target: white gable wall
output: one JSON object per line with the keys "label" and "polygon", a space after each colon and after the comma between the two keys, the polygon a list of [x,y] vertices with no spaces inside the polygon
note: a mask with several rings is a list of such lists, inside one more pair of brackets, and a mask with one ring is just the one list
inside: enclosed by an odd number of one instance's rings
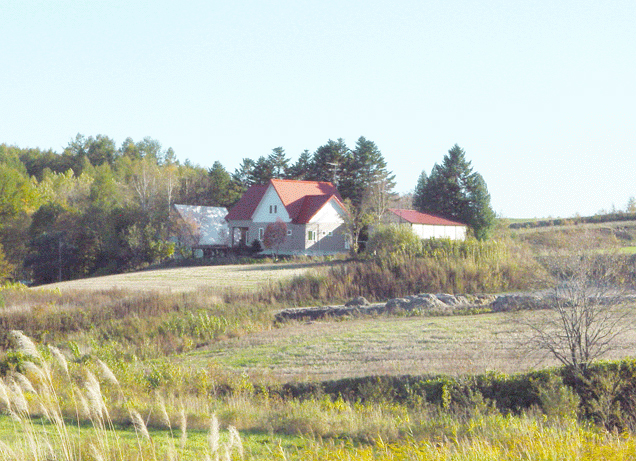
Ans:
{"label": "white gable wall", "polygon": [[312,218],[309,222],[310,224],[323,222],[326,223],[343,223],[344,221],[343,217],[344,211],[338,206],[334,200],[331,200],[323,206]]}
{"label": "white gable wall", "polygon": [[[263,196],[252,217],[252,221],[262,223],[276,222],[278,218],[287,223],[292,222],[278,194],[272,185],[270,185]],[[272,210],[270,214],[270,206]],[[277,211],[274,213],[274,209]]]}

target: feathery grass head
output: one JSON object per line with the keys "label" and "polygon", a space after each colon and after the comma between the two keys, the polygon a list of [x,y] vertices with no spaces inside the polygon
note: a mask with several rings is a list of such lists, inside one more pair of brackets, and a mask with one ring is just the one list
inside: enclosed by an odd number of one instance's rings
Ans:
{"label": "feathery grass head", "polygon": [[18,330],[11,330],[11,336],[15,344],[17,350],[25,354],[38,359],[42,361],[42,357],[32,340],[28,337]]}
{"label": "feathery grass head", "polygon": [[243,459],[244,453],[243,447],[240,435],[237,429],[233,426],[229,426],[228,429],[230,437],[229,444],[230,448],[236,447],[240,457]]}
{"label": "feathery grass head", "polygon": [[219,431],[219,423],[217,418],[215,414],[212,414],[210,421],[210,426],[208,436],[208,442],[211,453],[213,454],[217,452],[219,448],[219,442],[220,438]]}
{"label": "feathery grass head", "polygon": [[57,347],[50,345],[48,345],[48,347],[53,356],[61,368],[65,371],[66,375],[70,378],[68,363],[65,357],[62,353]]}
{"label": "feathery grass head", "polygon": [[89,449],[91,457],[96,461],[104,461],[104,458],[101,453],[96,446],[92,443],[89,445]]}
{"label": "feathery grass head", "polygon": [[13,375],[16,381],[15,381],[19,386],[23,392],[29,392],[35,395],[38,394],[30,380],[23,374],[18,372],[14,372]]}
{"label": "feathery grass head", "polygon": [[26,361],[22,363],[26,373],[28,373],[32,378],[35,377],[37,381],[32,381],[32,383],[35,382],[41,385],[43,385],[46,383],[47,379],[46,371],[41,368],[32,362],[30,361]]}
{"label": "feathery grass head", "polygon": [[181,405],[180,412],[180,419],[181,441],[181,448],[184,450],[187,439],[187,420],[185,410],[183,406],[184,405]]}
{"label": "feathery grass head", "polygon": [[16,410],[16,414],[20,414],[24,415],[28,414],[28,405],[21,387],[13,378],[9,385],[10,392],[11,396],[11,401],[13,405]]}
{"label": "feathery grass head", "polygon": [[141,416],[138,412],[134,410],[130,410],[130,414],[131,420],[137,432],[141,434],[144,439],[150,440],[150,435],[147,429],[147,427]]}
{"label": "feathery grass head", "polygon": [[81,416],[86,418],[90,418],[91,414],[90,406],[88,401],[86,397],[80,392],[75,392],[75,396],[78,402],[78,411]]}
{"label": "feathery grass head", "polygon": [[107,411],[101,391],[99,383],[96,377],[88,369],[86,372],[86,380],[84,384],[89,405],[90,414],[97,416],[101,419]]}
{"label": "feathery grass head", "polygon": [[163,399],[160,395],[157,394],[157,399],[161,417],[162,422],[168,429],[172,428],[169,416],[167,412],[165,403]]}
{"label": "feathery grass head", "polygon": [[101,376],[104,380],[117,387],[120,388],[120,384],[116,377],[112,371],[104,362],[97,358],[97,364],[99,367]]}
{"label": "feathery grass head", "polygon": [[2,378],[0,378],[0,401],[4,406],[7,411],[11,409],[11,401],[9,395],[9,390],[7,386]]}

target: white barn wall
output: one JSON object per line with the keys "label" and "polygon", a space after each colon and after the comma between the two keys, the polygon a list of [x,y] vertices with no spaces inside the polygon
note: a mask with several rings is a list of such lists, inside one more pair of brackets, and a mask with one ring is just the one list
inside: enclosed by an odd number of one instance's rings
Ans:
{"label": "white barn wall", "polygon": [[466,228],[463,226],[449,226],[433,225],[411,224],[411,228],[415,234],[424,239],[433,238],[447,238],[455,240],[465,240]]}
{"label": "white barn wall", "polygon": [[386,212],[381,221],[386,224],[392,224],[409,226],[416,235],[422,239],[435,238],[449,238],[455,240],[465,240],[467,227],[465,226],[430,225],[424,224],[413,224],[407,221],[391,212]]}

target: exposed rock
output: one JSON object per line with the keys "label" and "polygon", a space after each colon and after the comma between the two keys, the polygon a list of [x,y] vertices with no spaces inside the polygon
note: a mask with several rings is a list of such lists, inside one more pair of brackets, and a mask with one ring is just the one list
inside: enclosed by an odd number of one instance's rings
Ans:
{"label": "exposed rock", "polygon": [[536,295],[502,295],[497,297],[494,301],[489,304],[493,312],[505,312],[523,310],[534,310],[548,307],[550,303],[550,299],[545,297],[540,297]]}
{"label": "exposed rock", "polygon": [[397,314],[402,313],[410,313],[424,315],[450,315],[472,309],[489,310],[493,312],[504,312],[522,310],[532,310],[548,308],[554,304],[554,298],[551,294],[541,293],[494,295],[454,295],[442,293],[436,294],[422,293],[420,294],[391,299],[382,304],[371,304],[363,297],[358,297],[350,301],[345,306],[334,306],[303,308],[293,308],[280,311],[276,316],[276,321],[293,320],[313,320],[321,318],[349,315],[375,315],[387,313]]}
{"label": "exposed rock", "polygon": [[366,306],[370,305],[369,301],[365,298],[363,296],[359,296],[351,300],[344,304],[347,307],[362,306]]}

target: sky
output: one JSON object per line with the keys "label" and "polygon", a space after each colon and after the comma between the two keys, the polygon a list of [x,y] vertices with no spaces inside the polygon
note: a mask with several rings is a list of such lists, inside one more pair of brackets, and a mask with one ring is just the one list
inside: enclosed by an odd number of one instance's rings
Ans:
{"label": "sky", "polygon": [[255,159],[281,145],[293,161],[305,149],[313,152],[330,139],[343,138],[352,149],[360,135],[376,142],[396,180],[398,193],[412,191],[422,170],[428,172],[457,143],[489,186],[494,211],[503,217],[516,218],[587,216],[611,208],[622,209],[636,192],[636,5],[633,0],[420,0],[362,1],[248,0],[162,1],[0,0],[0,143],[62,151],[78,133],[86,136],[107,135],[119,145],[129,136],[137,142],[148,136],[175,150],[177,159],[208,167],[218,160],[232,173],[244,157]]}

